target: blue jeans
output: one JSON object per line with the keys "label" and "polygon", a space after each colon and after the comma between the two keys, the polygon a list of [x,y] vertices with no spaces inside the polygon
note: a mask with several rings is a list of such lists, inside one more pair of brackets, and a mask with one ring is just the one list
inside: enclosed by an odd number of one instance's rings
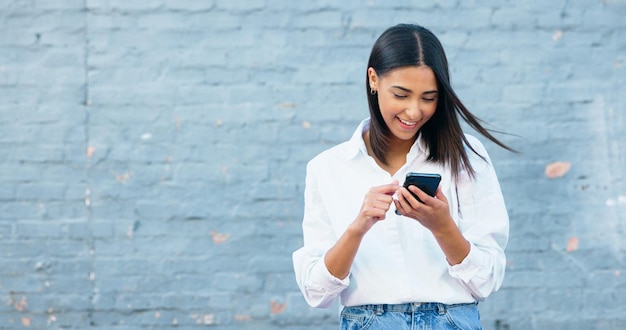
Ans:
{"label": "blue jeans", "polygon": [[407,304],[385,305],[367,305],[344,307],[341,313],[341,319],[340,330],[362,330],[366,329],[377,330],[400,330],[405,329],[409,330],[426,329],[481,329],[480,318],[476,303],[447,305],[440,303],[409,303]]}

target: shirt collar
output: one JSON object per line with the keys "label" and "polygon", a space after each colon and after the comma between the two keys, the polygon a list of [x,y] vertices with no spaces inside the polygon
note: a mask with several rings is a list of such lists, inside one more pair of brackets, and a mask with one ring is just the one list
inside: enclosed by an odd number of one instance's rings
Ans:
{"label": "shirt collar", "polygon": [[[362,120],[357,128],[348,142],[348,148],[345,156],[349,159],[353,159],[360,153],[365,156],[368,156],[367,148],[363,139],[363,134],[369,130],[370,124],[370,118],[365,118],[367,119]],[[417,155],[421,153],[425,153],[427,149],[423,145],[421,134],[420,134],[411,148],[407,156],[410,158]]]}

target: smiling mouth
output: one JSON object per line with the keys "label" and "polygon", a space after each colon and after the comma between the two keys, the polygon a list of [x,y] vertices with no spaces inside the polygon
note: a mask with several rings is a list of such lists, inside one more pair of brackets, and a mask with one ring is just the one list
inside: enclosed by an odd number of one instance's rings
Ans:
{"label": "smiling mouth", "polygon": [[400,122],[407,126],[414,126],[418,123],[416,122],[406,121],[402,119],[398,118]]}

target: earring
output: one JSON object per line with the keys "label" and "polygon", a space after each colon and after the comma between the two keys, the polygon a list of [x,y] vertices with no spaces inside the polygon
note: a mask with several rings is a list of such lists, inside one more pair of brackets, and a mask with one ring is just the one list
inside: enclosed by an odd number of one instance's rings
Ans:
{"label": "earring", "polygon": [[370,89],[370,93],[371,95],[375,95],[377,92],[375,89],[371,88]]}

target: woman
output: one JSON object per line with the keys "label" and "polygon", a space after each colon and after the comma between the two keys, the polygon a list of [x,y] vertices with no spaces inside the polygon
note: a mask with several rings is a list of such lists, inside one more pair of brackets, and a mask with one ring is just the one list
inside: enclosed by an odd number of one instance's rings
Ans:
{"label": "woman", "polygon": [[[341,298],[341,329],[481,329],[477,303],[501,287],[505,269],[504,249],[508,239],[508,216],[494,169],[485,149],[477,139],[462,132],[457,114],[479,133],[507,150],[512,150],[491,135],[465,107],[451,88],[446,57],[442,46],[434,34],[419,25],[401,24],[387,29],[374,44],[367,67],[366,84],[370,114],[359,126],[350,140],[323,152],[310,161],[307,168],[303,225],[304,246],[293,253],[296,280],[308,304],[314,307],[328,307]],[[435,195],[430,196],[415,186],[404,188],[399,184],[408,172],[440,173],[442,179]]]}

